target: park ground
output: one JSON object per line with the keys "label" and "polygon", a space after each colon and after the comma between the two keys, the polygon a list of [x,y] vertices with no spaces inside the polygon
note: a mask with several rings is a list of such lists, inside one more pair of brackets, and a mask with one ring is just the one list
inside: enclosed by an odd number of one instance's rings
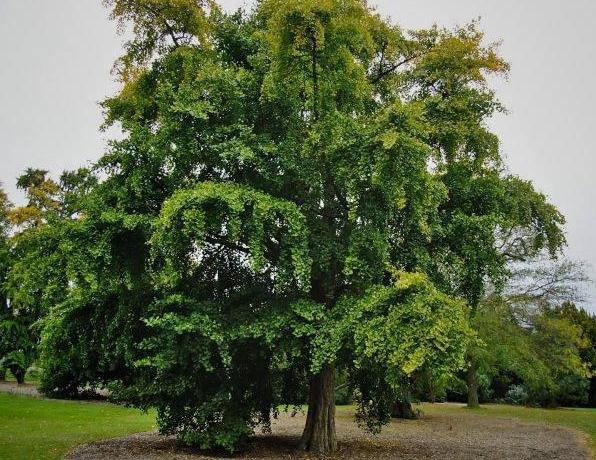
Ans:
{"label": "park ground", "polygon": [[[339,407],[337,417],[339,451],[331,458],[416,459],[569,459],[596,458],[596,409],[539,409],[500,405],[487,405],[477,410],[469,410],[458,404],[425,404],[419,407],[424,415],[416,421],[395,420],[377,436],[366,435],[353,423],[353,407]],[[48,400],[34,397],[34,386],[18,389],[12,384],[2,384],[0,396],[0,456],[3,460],[24,459],[56,459],[67,458],[73,460],[111,459],[141,460],[230,458],[223,454],[205,454],[181,447],[174,440],[155,435],[154,415],[105,403]],[[311,458],[306,454],[297,454],[293,448],[304,422],[304,415],[282,415],[273,425],[273,434],[259,435],[233,459]],[[18,391],[25,394],[12,394],[5,391]]]}

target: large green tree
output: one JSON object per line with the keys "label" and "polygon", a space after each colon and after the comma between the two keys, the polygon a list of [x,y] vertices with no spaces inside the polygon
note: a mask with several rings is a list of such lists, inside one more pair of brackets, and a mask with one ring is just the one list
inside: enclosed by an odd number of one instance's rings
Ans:
{"label": "large green tree", "polygon": [[115,398],[145,408],[156,407],[160,430],[197,445],[232,448],[259,425],[267,428],[279,405],[309,405],[301,447],[321,453],[335,449],[334,398],[335,374],[338,367],[358,393],[358,421],[373,431],[386,421],[404,382],[418,369],[432,369],[433,375],[444,376],[462,366],[470,335],[464,299],[475,306],[487,281],[502,273],[504,252],[498,252],[501,233],[512,252],[528,244],[523,229],[532,229],[531,248],[557,247],[559,216],[527,182],[502,175],[497,141],[483,123],[499,107],[484,78],[507,69],[493,47],[485,47],[475,25],[453,31],[434,29],[408,34],[376,15],[363,0],[264,0],[251,13],[224,14],[214,2],[194,0],[107,0],[115,20],[132,25],[132,37],[116,67],[123,86],[119,94],[105,101],[106,125],[119,124],[125,134],[95,166],[95,181],[84,175],[69,175],[69,211],[58,208],[57,219],[42,226],[55,250],[44,254],[47,267],[36,274],[23,265],[24,279],[39,277],[40,297],[49,301],[42,334],[43,389],[48,393],[73,394],[85,386],[109,386]]}
{"label": "large green tree", "polygon": [[359,394],[359,419],[372,430],[388,419],[396,389],[403,378],[425,364],[447,374],[461,365],[469,334],[463,302],[441,293],[408,257],[429,240],[445,190],[427,168],[433,151],[427,143],[429,126],[420,103],[408,99],[407,90],[393,80],[404,61],[415,61],[418,48],[433,46],[416,37],[407,38],[359,1],[261,2],[252,14],[225,15],[212,3],[186,0],[118,1],[108,2],[116,19],[132,22],[135,33],[118,68],[124,84],[121,93],[105,102],[106,124],[119,123],[126,133],[96,165],[101,182],[82,198],[80,212],[61,221],[55,235],[62,239],[56,256],[65,278],[45,285],[64,286],[65,297],[54,304],[44,322],[42,353],[45,391],[68,393],[87,385],[109,385],[117,398],[142,407],[157,407],[160,429],[202,446],[232,447],[258,424],[266,426],[279,404],[309,404],[301,446],[315,452],[335,449],[334,398],[335,370],[344,367]]}
{"label": "large green tree", "polygon": [[[467,299],[473,324],[476,319],[479,305],[490,289],[501,290],[511,273],[511,263],[528,261],[544,250],[550,257],[556,257],[565,243],[562,227],[564,219],[555,207],[548,203],[545,196],[535,191],[530,183],[511,176],[502,176],[490,170],[479,174],[467,173],[452,183],[453,198],[447,208],[445,240],[439,246],[448,249],[449,268],[444,271],[455,276],[449,280],[455,292]],[[478,407],[477,362],[473,347],[469,350],[467,379],[468,391],[468,406]]]}
{"label": "large green tree", "polygon": [[[440,182],[446,192],[446,198],[440,201],[436,220],[427,239],[422,240],[416,229],[404,239],[406,244],[401,248],[411,266],[421,267],[442,290],[465,299],[469,306],[473,324],[480,303],[488,291],[500,288],[509,276],[509,264],[529,259],[544,250],[555,257],[565,242],[562,230],[564,218],[531,183],[508,173],[504,167],[497,136],[489,130],[488,121],[493,115],[505,111],[488,84],[487,76],[500,76],[508,73],[508,66],[498,54],[495,45],[482,47],[483,35],[474,23],[451,32],[437,27],[415,33],[416,41],[411,55],[415,63],[398,73],[390,73],[388,83],[404,89],[412,102],[418,103],[429,128],[426,133],[426,141],[433,153],[430,165],[434,179]],[[477,406],[477,367],[473,354],[475,347],[468,352],[469,405]]]}
{"label": "large green tree", "polygon": [[[418,54],[417,64],[400,77],[413,99],[423,107],[424,118],[430,123],[427,140],[433,151],[433,169],[435,177],[445,188],[447,196],[439,205],[437,222],[425,251],[419,251],[419,245],[410,246],[418,249],[412,256],[416,264],[423,265],[433,280],[442,290],[465,299],[469,305],[472,321],[477,314],[478,306],[488,290],[502,287],[510,272],[509,264],[530,259],[543,251],[554,258],[565,243],[562,227],[565,219],[530,182],[507,173],[503,165],[498,138],[488,127],[489,118],[504,110],[487,83],[487,75],[502,75],[507,73],[508,65],[499,57],[495,46],[482,47],[483,34],[473,24],[452,32],[435,28],[415,34],[425,46]],[[469,406],[477,406],[476,364],[473,353],[468,353]]]}

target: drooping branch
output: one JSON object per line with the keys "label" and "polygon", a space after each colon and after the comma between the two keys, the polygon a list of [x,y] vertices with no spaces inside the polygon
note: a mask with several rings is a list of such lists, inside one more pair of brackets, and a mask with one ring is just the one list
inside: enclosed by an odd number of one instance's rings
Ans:
{"label": "drooping branch", "polygon": [[[164,203],[152,242],[154,253],[174,265],[188,256],[188,248],[194,245],[200,247],[203,243],[216,244],[247,255],[255,269],[261,270],[269,263],[276,264],[280,263],[292,278],[306,287],[310,276],[310,259],[308,255],[307,238],[304,217],[295,204],[248,187],[230,183],[203,182],[193,188],[180,191]],[[286,259],[282,261],[277,260],[282,256]]]}

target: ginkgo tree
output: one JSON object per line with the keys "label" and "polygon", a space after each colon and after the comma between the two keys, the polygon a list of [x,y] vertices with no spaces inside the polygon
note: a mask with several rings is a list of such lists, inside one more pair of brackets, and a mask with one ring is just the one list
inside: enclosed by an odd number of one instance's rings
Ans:
{"label": "ginkgo tree", "polygon": [[[465,351],[473,338],[461,292],[450,288],[431,263],[438,255],[455,253],[445,239],[450,186],[436,166],[442,162],[438,121],[429,108],[441,103],[439,79],[460,67],[467,78],[456,78],[460,88],[474,89],[488,73],[504,66],[493,47],[484,48],[475,26],[450,32],[433,30],[407,34],[378,15],[363,0],[263,0],[249,13],[224,14],[215,2],[198,0],[105,0],[114,18],[133,32],[115,68],[123,84],[119,94],[103,102],[107,126],[118,124],[125,133],[94,166],[96,181],[88,187],[75,184],[73,209],[48,226],[56,240],[53,264],[60,272],[41,283],[43,292],[58,293],[43,320],[41,359],[44,370],[42,388],[48,394],[75,394],[81,387],[108,386],[115,399],[144,408],[156,408],[161,432],[176,435],[192,445],[233,449],[259,426],[266,429],[280,408],[309,404],[300,447],[319,453],[336,449],[334,389],[338,368],[356,391],[359,423],[374,431],[387,421],[403,381],[419,369],[432,369],[435,376],[446,375],[464,366]],[[463,259],[444,257],[445,264]]]}
{"label": "ginkgo tree", "polygon": [[[489,128],[488,121],[493,115],[505,112],[488,83],[487,76],[503,76],[508,72],[509,66],[498,54],[496,44],[482,47],[483,35],[473,23],[452,32],[435,27],[415,34],[425,45],[412,69],[402,74],[401,78],[413,101],[422,105],[424,116],[430,125],[427,140],[433,151],[435,177],[445,188],[448,197],[439,206],[439,223],[435,228],[427,252],[414,252],[415,264],[425,266],[425,270],[441,290],[464,299],[468,303],[472,324],[477,322],[477,309],[489,291],[499,291],[511,275],[511,264],[530,260],[543,253],[552,258],[558,257],[565,244],[564,217],[532,183],[509,173],[504,166],[498,138]],[[467,354],[468,405],[478,407],[477,363],[474,351],[477,347],[474,341]]]}

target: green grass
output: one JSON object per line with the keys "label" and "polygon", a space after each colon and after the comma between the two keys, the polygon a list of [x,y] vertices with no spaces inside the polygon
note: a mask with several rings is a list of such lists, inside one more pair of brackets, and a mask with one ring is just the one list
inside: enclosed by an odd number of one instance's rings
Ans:
{"label": "green grass", "polygon": [[[153,415],[134,410],[103,403],[48,400],[0,393],[0,456],[1,460],[60,459],[74,446],[92,441],[125,435],[154,429],[155,419]],[[503,405],[484,405],[479,409],[472,410],[475,414],[492,417],[515,418],[533,422],[545,423],[564,426],[581,431],[587,435],[594,458],[596,458],[596,409],[542,409]],[[422,409],[425,414],[459,414],[468,410],[460,405],[450,404],[423,404]],[[338,407],[338,416],[351,415],[352,407]]]}
{"label": "green grass", "polygon": [[126,435],[132,433],[154,430],[155,417],[137,410],[124,408],[104,403],[48,400],[0,393],[0,457],[4,460],[38,460],[61,459],[73,446],[97,440]]}
{"label": "green grass", "polygon": [[493,417],[514,418],[532,422],[544,423],[568,427],[583,432],[586,436],[592,453],[592,457],[596,459],[596,409],[588,408],[561,408],[553,409],[529,408],[520,406],[500,405],[483,405],[478,409],[468,409],[460,405],[442,404],[423,404],[423,412],[431,414],[436,413],[448,414],[451,413],[455,414],[465,410],[472,410],[475,414]]}

